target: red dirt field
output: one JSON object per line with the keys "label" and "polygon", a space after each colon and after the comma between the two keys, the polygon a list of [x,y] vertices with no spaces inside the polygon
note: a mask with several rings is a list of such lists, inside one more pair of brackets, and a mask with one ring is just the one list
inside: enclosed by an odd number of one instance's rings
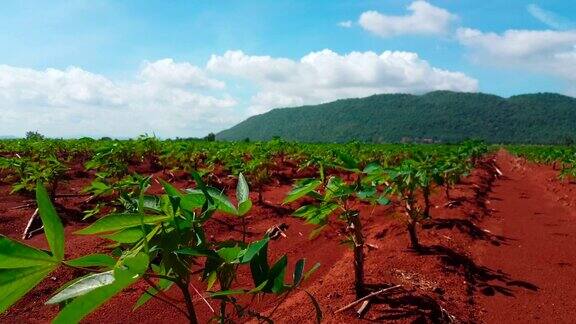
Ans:
{"label": "red dirt field", "polygon": [[[576,276],[576,185],[559,182],[552,167],[532,165],[501,151],[495,156],[495,165],[504,175],[498,178],[492,163],[486,163],[458,185],[451,194],[459,202],[457,206],[448,207],[442,190],[436,190],[433,199],[432,220],[419,230],[420,240],[425,247],[420,254],[410,250],[407,232],[394,215],[401,211],[394,206],[382,207],[360,206],[366,242],[366,282],[375,288],[401,284],[401,289],[375,301],[362,320],[358,319],[353,308],[335,315],[336,310],[354,301],[352,253],[339,243],[345,236],[345,228],[334,223],[315,240],[307,239],[311,228],[289,214],[299,205],[282,206],[281,202],[291,186],[284,184],[266,188],[264,193],[265,205],[256,204],[249,219],[250,239],[259,239],[269,227],[282,223],[288,224],[287,237],[273,242],[273,259],[286,252],[292,265],[299,258],[306,258],[308,267],[319,261],[322,267],[300,289],[285,298],[244,299],[255,310],[279,323],[313,323],[316,315],[306,291],[315,296],[319,303],[326,323],[393,321],[403,323],[440,322],[450,316],[458,322],[503,323],[528,323],[532,322],[571,323],[576,317],[576,290],[571,289]],[[157,300],[152,300],[144,307],[132,312],[132,305],[147,286],[142,283],[130,288],[83,321],[87,323],[186,323],[184,316]],[[59,270],[4,314],[0,315],[0,323],[47,323],[58,311],[58,306],[48,306],[43,304],[59,286],[77,275],[70,270]],[[30,197],[9,194],[10,185],[0,183],[0,233],[18,239],[35,207],[14,208],[29,203]],[[106,251],[106,241],[72,234],[88,224],[69,220],[66,225],[67,257],[75,257],[99,250]],[[239,222],[224,215],[219,215],[208,225],[207,234],[222,239],[240,236]],[[66,209],[60,214],[68,220],[81,211],[85,197],[57,198]],[[71,177],[58,193],[78,193],[89,179]],[[198,295],[193,296],[201,324],[207,322],[212,316],[210,309]],[[38,235],[25,242],[43,248],[47,247],[43,235]],[[239,273],[238,285],[249,281],[249,273]],[[167,294],[176,300],[181,301],[180,292],[174,289]],[[192,183],[187,180],[178,180],[175,185],[183,189]],[[203,285],[198,281],[195,285],[202,292]],[[214,309],[219,305],[214,301],[210,301]],[[158,193],[159,185],[151,188]]]}

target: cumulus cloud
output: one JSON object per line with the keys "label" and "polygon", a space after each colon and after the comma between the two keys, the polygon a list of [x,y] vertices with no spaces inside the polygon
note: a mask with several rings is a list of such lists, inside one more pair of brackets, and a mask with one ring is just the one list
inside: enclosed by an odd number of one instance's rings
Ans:
{"label": "cumulus cloud", "polygon": [[564,30],[571,29],[575,27],[574,23],[568,19],[561,16],[555,13],[544,9],[535,4],[529,4],[527,7],[528,12],[535,18],[543,23],[549,27],[559,30]]}
{"label": "cumulus cloud", "polygon": [[144,80],[172,86],[189,86],[197,88],[220,89],[225,88],[225,83],[216,79],[208,77],[202,69],[186,62],[182,63],[175,63],[172,59],[168,58],[152,62],[146,62],[141,70],[140,75]]}
{"label": "cumulus cloud", "polygon": [[207,70],[216,73],[234,76],[251,81],[259,87],[259,92],[252,97],[250,110],[252,114],[264,112],[273,108],[326,102],[342,98],[366,96],[381,93],[420,93],[433,90],[477,91],[478,81],[462,73],[449,71],[433,67],[414,53],[407,52],[387,51],[380,54],[372,52],[352,52],[344,56],[327,49],[322,51],[309,53],[299,60],[266,56],[250,56],[241,51],[229,51],[222,55],[213,55],[207,64]]}
{"label": "cumulus cloud", "polygon": [[169,59],[145,63],[134,80],[127,82],[113,81],[103,76],[74,67],[63,70],[54,69],[38,70],[0,65],[0,106],[2,110],[0,121],[3,126],[2,134],[22,134],[28,130],[38,130],[50,136],[80,136],[84,135],[101,136],[135,136],[140,134],[154,132],[162,136],[196,136],[205,134],[210,129],[216,130],[237,121],[231,112],[237,103],[235,99],[225,95],[216,97],[203,93],[204,89],[221,89],[225,86],[223,82],[210,78],[200,69],[187,63],[178,64]]}
{"label": "cumulus cloud", "polygon": [[474,29],[462,28],[457,31],[458,41],[469,49],[471,59],[478,63],[500,66],[506,68],[514,68],[526,71],[530,71],[557,76],[571,82],[576,81],[576,31],[562,31],[546,30],[542,31],[528,30],[508,30],[501,34],[484,32]]}
{"label": "cumulus cloud", "polygon": [[[221,55],[213,55],[204,67],[167,59],[144,63],[131,79],[117,80],[76,67],[40,70],[0,65],[0,123],[3,127],[0,135],[22,134],[29,130],[37,130],[49,136],[111,136],[124,137],[150,133],[165,137],[201,136],[231,126],[250,115],[264,112],[273,108],[321,103],[343,98],[367,96],[380,93],[420,93],[435,90],[477,91],[477,80],[463,74],[434,67],[414,53],[390,51],[380,53],[368,52],[353,52],[341,55],[330,50],[309,53],[297,60],[279,57],[248,55],[241,51],[228,51]],[[247,88],[252,90],[243,97],[232,97],[227,91]]]}
{"label": "cumulus cloud", "polygon": [[457,16],[444,9],[432,5],[425,1],[413,1],[406,9],[412,13],[407,15],[399,16],[395,16],[382,14],[376,11],[367,11],[361,14],[359,21],[361,27],[370,32],[382,37],[389,37],[398,35],[411,34],[434,35],[444,35],[448,33],[451,23],[458,18]]}

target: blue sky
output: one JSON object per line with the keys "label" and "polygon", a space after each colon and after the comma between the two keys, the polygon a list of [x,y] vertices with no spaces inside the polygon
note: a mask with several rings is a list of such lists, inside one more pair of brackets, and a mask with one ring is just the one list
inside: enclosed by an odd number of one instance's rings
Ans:
{"label": "blue sky", "polygon": [[[523,93],[547,91],[575,95],[576,59],[576,2],[563,0],[529,1],[512,0],[360,1],[85,1],[2,1],[0,13],[0,93],[0,122],[8,127],[0,135],[22,135],[26,130],[35,129],[53,136],[132,136],[145,132],[165,136],[198,136],[228,127],[252,114],[264,112],[275,107],[324,102],[343,97],[352,97],[384,92],[420,93],[437,89],[486,92],[506,96]],[[126,125],[127,118],[137,125]]]}

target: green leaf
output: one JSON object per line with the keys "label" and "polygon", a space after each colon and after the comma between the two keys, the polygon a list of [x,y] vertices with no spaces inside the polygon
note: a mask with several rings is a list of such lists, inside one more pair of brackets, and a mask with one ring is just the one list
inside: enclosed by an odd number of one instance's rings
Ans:
{"label": "green leaf", "polygon": [[376,193],[376,188],[374,187],[368,187],[366,188],[361,188],[363,189],[355,193],[359,199],[369,199],[373,197]]}
{"label": "green leaf", "polygon": [[247,263],[251,262],[254,257],[264,248],[267,248],[267,245],[270,239],[271,238],[267,237],[263,239],[249,244],[244,253],[241,257],[240,260],[241,263]]}
{"label": "green leaf", "polygon": [[238,178],[238,182],[236,190],[236,197],[239,205],[240,204],[250,200],[249,193],[249,187],[245,179],[244,174],[240,173]]}
{"label": "green leaf", "polygon": [[345,194],[349,193],[346,189],[346,183],[339,177],[338,177],[333,176],[328,179],[328,181],[326,185],[326,190],[324,198],[324,201],[328,201],[335,197],[339,197]]}
{"label": "green leaf", "polygon": [[226,291],[221,291],[210,293],[209,294],[210,297],[213,298],[228,296],[233,295],[237,295],[246,293],[246,290],[224,290]]}
{"label": "green leaf", "polygon": [[326,223],[327,219],[333,212],[339,208],[339,205],[335,203],[328,203],[317,206],[315,205],[306,205],[296,210],[292,216],[304,218],[306,221],[308,223],[316,225],[323,225]]}
{"label": "green leaf", "polygon": [[217,189],[209,187],[208,186],[207,190],[211,197],[213,198],[218,209],[222,212],[230,214],[235,215],[238,213],[235,206],[230,202],[229,198]]}
{"label": "green leaf", "polygon": [[302,282],[304,273],[303,274],[305,263],[305,259],[301,259],[296,262],[293,278],[293,287],[296,287]]}
{"label": "green leaf", "polygon": [[182,197],[183,195],[179,190],[170,184],[161,179],[159,180],[163,187],[166,193],[170,196],[178,197]]}
{"label": "green leaf", "polygon": [[386,205],[390,204],[391,200],[384,196],[382,196],[377,199],[377,203],[381,205]]}
{"label": "green leaf", "polygon": [[42,220],[46,237],[51,250],[56,260],[60,261],[64,259],[64,229],[60,219],[43,185],[39,181],[36,188],[36,198],[40,216]]}
{"label": "green leaf", "polygon": [[43,265],[46,266],[55,264],[54,258],[45,252],[10,239],[0,234],[0,269],[13,268],[18,268]]}
{"label": "green leaf", "polygon": [[364,168],[363,173],[367,174],[371,174],[379,172],[382,172],[382,168],[379,164],[375,163],[370,163]]}
{"label": "green leaf", "polygon": [[57,294],[48,300],[45,304],[57,304],[63,301],[80,296],[84,295],[100,287],[112,284],[114,281],[114,274],[112,270],[101,273],[91,274],[76,281],[62,290]]}
{"label": "green leaf", "polygon": [[238,212],[238,216],[242,216],[249,212],[252,207],[252,203],[249,196],[249,188],[244,176],[241,172],[239,175],[238,182],[236,190],[236,197],[238,202],[238,206],[237,210]]}
{"label": "green leaf", "polygon": [[207,278],[207,288],[205,289],[209,290],[212,288],[217,279],[217,271],[211,271]]}
{"label": "green leaf", "polygon": [[144,224],[157,224],[169,220],[171,216],[165,215],[144,215],[143,217],[139,214],[130,214],[111,214],[105,217],[99,219],[91,225],[83,229],[76,232],[76,234],[86,235],[106,232],[110,232],[141,225],[141,220],[143,220]]}
{"label": "green leaf", "polygon": [[297,200],[302,197],[303,197],[312,192],[318,188],[322,182],[321,180],[313,179],[306,179],[297,184],[284,200],[283,202],[284,204],[292,202]]}
{"label": "green leaf", "polygon": [[243,216],[249,212],[251,210],[252,206],[252,202],[249,200],[247,201],[241,202],[238,206],[238,214],[239,216]]}
{"label": "green leaf", "polygon": [[[217,189],[209,187],[206,187],[206,191],[209,195],[214,201],[214,203],[219,211],[229,214],[234,215],[238,214],[236,207],[231,203],[227,196],[226,196]],[[199,189],[189,189],[186,191],[190,194],[194,194],[198,196],[198,195],[202,194],[202,198],[204,196],[203,192]],[[205,198],[203,198],[203,203],[205,202]]]}
{"label": "green leaf", "polygon": [[358,161],[357,161],[350,155],[342,151],[338,151],[337,154],[338,158],[344,163],[340,166],[347,170],[355,171],[359,171],[358,166]]}
{"label": "green leaf", "polygon": [[181,209],[191,211],[202,208],[202,207],[206,200],[204,194],[200,191],[198,192],[189,192],[183,196],[181,197],[180,204]]}
{"label": "green leaf", "polygon": [[37,266],[13,269],[0,269],[0,314],[5,312],[10,306],[16,302],[45,278],[58,266],[56,264],[45,266]]}
{"label": "green leaf", "polygon": [[257,253],[251,260],[250,265],[252,278],[255,286],[260,286],[264,282],[268,280],[269,266],[267,258],[267,248],[261,248]]}
{"label": "green leaf", "polygon": [[105,254],[93,254],[84,256],[71,260],[65,261],[66,264],[77,267],[112,267],[116,264],[116,260],[110,256]]}
{"label": "green leaf", "polygon": [[64,308],[52,322],[58,324],[76,323],[99,307],[108,300],[138,280],[147,269],[149,260],[146,254],[140,253],[135,256],[126,257],[121,265],[117,266],[114,270],[114,281],[110,284],[99,287],[83,295],[76,298],[66,305]]}
{"label": "green leaf", "polygon": [[142,239],[142,229],[139,227],[131,227],[111,234],[101,235],[101,237],[120,243],[133,243],[137,242]]}
{"label": "green leaf", "polygon": [[176,251],[175,252],[176,254],[180,254],[192,256],[203,256],[210,257],[214,258],[215,257],[219,257],[217,253],[209,249],[197,247],[186,247],[188,248],[183,248]]}
{"label": "green leaf", "polygon": [[273,266],[270,270],[269,275],[269,279],[272,283],[271,292],[278,294],[284,291],[285,287],[284,282],[284,278],[286,270],[287,264],[287,256],[283,255]]}
{"label": "green leaf", "polygon": [[218,250],[217,253],[226,263],[232,263],[238,261],[238,259],[242,250],[239,246],[236,246],[232,247],[225,247]]}

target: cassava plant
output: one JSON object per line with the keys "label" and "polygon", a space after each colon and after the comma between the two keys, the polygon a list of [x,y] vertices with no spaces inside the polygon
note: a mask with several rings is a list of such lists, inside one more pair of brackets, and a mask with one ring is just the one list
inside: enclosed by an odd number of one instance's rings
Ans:
{"label": "cassava plant", "polygon": [[[184,315],[191,324],[198,322],[190,288],[196,284],[192,276],[200,271],[209,291],[205,294],[196,293],[207,303],[213,299],[222,301],[223,308],[213,317],[222,322],[228,321],[231,315],[226,312],[226,303],[234,304],[234,310],[243,310],[238,316],[253,314],[239,304],[237,296],[261,294],[285,294],[296,288],[317,266],[306,272],[303,258],[296,263],[292,284],[287,284],[284,280],[288,262],[285,254],[273,264],[268,263],[269,236],[249,243],[239,242],[221,242],[209,239],[205,236],[203,227],[215,211],[231,209],[239,215],[249,211],[248,184],[239,185],[239,203],[234,207],[224,195],[212,194],[196,174],[197,188],[183,192],[164,182],[165,195],[146,195],[149,181],[142,181],[138,196],[134,198],[137,205],[137,211],[111,214],[99,219],[91,225],[75,233],[79,235],[94,235],[116,242],[117,256],[95,253],[72,259],[66,259],[64,229],[43,185],[38,183],[36,190],[36,197],[50,252],[37,249],[0,235],[0,313],[5,311],[59,267],[66,267],[83,271],[85,275],[75,279],[63,286],[48,300],[47,304],[60,304],[61,310],[54,319],[53,323],[76,323],[126,288],[139,281],[145,281],[150,287],[137,301],[134,308],[143,307],[150,299],[155,298]],[[239,267],[250,267],[254,286],[232,287]],[[173,286],[180,290],[185,304],[184,308],[166,298],[164,292]]]}
{"label": "cassava plant", "polygon": [[[405,220],[410,241],[411,247],[415,250],[420,250],[421,248],[418,238],[417,231],[417,227],[419,223],[429,218],[429,199],[424,192],[429,189],[430,183],[427,172],[423,171],[419,169],[419,163],[413,160],[405,160],[397,167],[390,169],[385,169],[378,167],[372,167],[369,171],[371,179],[377,184],[385,185],[384,194],[394,196],[402,203],[406,216]],[[422,191],[423,201],[418,201],[418,191]]]}
{"label": "cassava plant", "polygon": [[[316,237],[328,224],[330,217],[334,216],[339,220],[343,221],[347,224],[348,238],[346,242],[353,248],[354,262],[355,293],[359,299],[367,293],[364,281],[364,238],[360,212],[357,208],[358,198],[365,199],[373,198],[375,193],[373,188],[361,186],[357,183],[349,184],[339,177],[330,176],[325,183],[320,179],[304,179],[297,182],[292,190],[284,200],[285,205],[305,197],[313,198],[313,203],[307,203],[296,210],[292,215],[303,219],[308,223],[317,226],[311,233],[311,238]],[[389,203],[384,198],[377,201],[383,204]]]}

